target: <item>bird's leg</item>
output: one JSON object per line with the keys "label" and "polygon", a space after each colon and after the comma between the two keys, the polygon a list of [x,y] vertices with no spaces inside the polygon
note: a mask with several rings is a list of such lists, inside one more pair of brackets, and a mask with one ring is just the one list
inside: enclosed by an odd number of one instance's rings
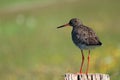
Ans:
{"label": "bird's leg", "polygon": [[80,73],[82,73],[82,69],[84,61],[84,57],[83,50],[81,50],[82,57],[82,61],[80,69]]}
{"label": "bird's leg", "polygon": [[87,75],[89,67],[90,57],[90,49],[88,52],[88,61],[86,73]]}

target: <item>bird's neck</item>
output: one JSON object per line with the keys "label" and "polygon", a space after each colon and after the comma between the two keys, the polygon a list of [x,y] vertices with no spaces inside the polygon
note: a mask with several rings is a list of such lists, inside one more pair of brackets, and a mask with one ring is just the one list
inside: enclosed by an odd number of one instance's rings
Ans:
{"label": "bird's neck", "polygon": [[73,29],[83,27],[85,25],[76,25],[78,26],[73,26]]}

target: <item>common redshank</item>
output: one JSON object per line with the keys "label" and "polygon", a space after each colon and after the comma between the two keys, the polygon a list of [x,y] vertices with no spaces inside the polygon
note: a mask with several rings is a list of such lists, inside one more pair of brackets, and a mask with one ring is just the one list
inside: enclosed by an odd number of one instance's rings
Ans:
{"label": "common redshank", "polygon": [[91,28],[84,25],[82,23],[78,18],[74,18],[70,20],[69,23],[66,24],[58,27],[56,28],[61,28],[67,26],[72,26],[72,28],[73,28],[71,33],[72,37],[72,40],[77,47],[80,48],[82,56],[82,62],[80,68],[80,75],[82,72],[82,70],[84,62],[84,55],[83,50],[88,50],[88,55],[87,60],[88,60],[87,64],[86,75],[88,73],[90,58],[90,50],[94,48],[95,47],[103,45],[102,44],[96,34]]}

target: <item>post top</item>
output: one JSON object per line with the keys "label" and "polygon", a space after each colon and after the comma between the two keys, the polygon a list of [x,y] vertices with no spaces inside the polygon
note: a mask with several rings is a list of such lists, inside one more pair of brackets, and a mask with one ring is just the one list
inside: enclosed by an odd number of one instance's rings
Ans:
{"label": "post top", "polygon": [[108,74],[96,73],[92,73],[84,74],[86,73],[81,74],[77,73],[76,74],[70,73],[66,73],[65,75],[65,79],[63,80],[110,80],[110,76]]}

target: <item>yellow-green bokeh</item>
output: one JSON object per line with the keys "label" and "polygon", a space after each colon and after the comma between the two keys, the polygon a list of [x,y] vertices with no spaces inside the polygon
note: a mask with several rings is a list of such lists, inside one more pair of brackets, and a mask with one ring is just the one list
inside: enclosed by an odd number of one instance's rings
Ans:
{"label": "yellow-green bokeh", "polygon": [[[89,72],[94,73],[106,73],[110,74],[112,80],[120,80],[120,62],[119,64],[120,55],[120,9],[119,0],[101,0],[103,1],[94,0],[88,1],[90,0],[20,0],[22,1],[14,0],[5,0],[0,2],[0,79],[3,80],[63,80],[63,75],[68,72],[75,73],[79,71],[79,67],[81,62],[81,54],[79,49],[72,43],[71,36],[71,32],[72,28],[70,27],[63,28],[58,30],[57,27],[68,22],[72,18],[76,17],[82,20],[83,24],[91,27],[96,32],[100,39],[103,44],[102,46],[95,49],[91,50],[91,57],[90,68]],[[87,51],[85,51],[85,64],[83,70],[84,72],[86,68],[87,58]]]}

